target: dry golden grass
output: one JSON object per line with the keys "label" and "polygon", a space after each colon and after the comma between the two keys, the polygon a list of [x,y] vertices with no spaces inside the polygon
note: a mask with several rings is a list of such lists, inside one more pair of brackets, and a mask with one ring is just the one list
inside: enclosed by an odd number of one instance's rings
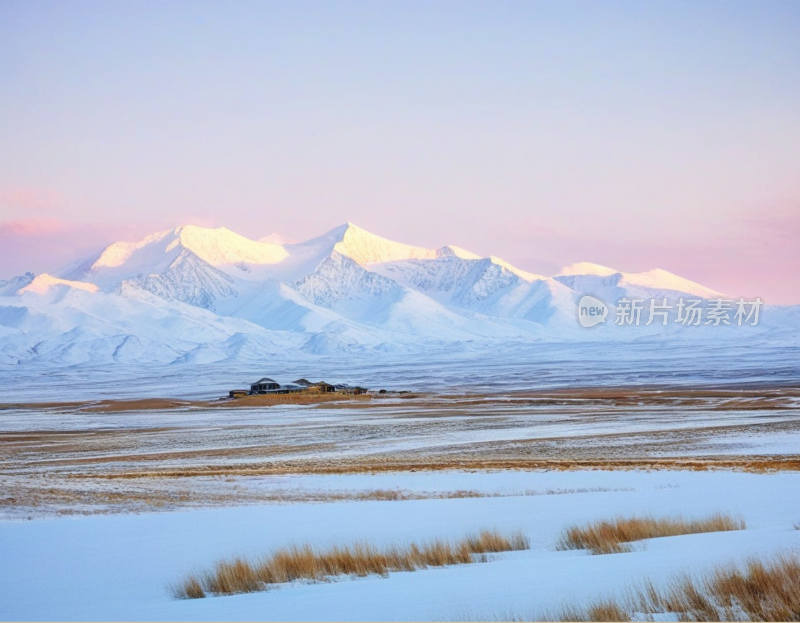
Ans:
{"label": "dry golden grass", "polygon": [[202,586],[198,579],[193,577],[188,577],[183,583],[180,588],[182,596],[185,598],[203,598],[205,594]]}
{"label": "dry golden grass", "polygon": [[148,411],[152,410],[165,411],[184,409],[207,409],[241,407],[260,407],[278,404],[318,404],[342,401],[369,402],[373,396],[366,394],[359,395],[335,393],[304,393],[299,394],[271,394],[239,397],[234,399],[224,398],[209,400],[186,400],[166,398],[124,399],[109,399],[86,401],[62,402],[44,402],[0,403],[0,410],[26,410],[65,409],[103,413],[115,413]]}
{"label": "dry golden grass", "polygon": [[[580,622],[578,621],[614,622],[631,621],[631,615],[619,604],[611,600],[600,600],[583,608],[577,607],[567,607],[562,610],[556,615],[547,615],[544,617],[537,617],[536,620]],[[520,618],[516,620],[532,620]]]}
{"label": "dry golden grass", "polygon": [[219,562],[209,571],[199,574],[192,574],[169,589],[175,597],[185,599],[204,597],[208,594],[226,595],[267,590],[269,586],[299,580],[323,581],[332,577],[344,575],[386,575],[390,572],[409,571],[431,567],[470,563],[475,561],[474,555],[525,549],[529,549],[529,538],[521,532],[505,535],[496,531],[484,530],[455,542],[439,539],[420,545],[394,546],[383,549],[367,543],[358,543],[348,546],[336,546],[319,551],[310,545],[294,546],[278,549],[270,555],[255,561],[239,558]]}
{"label": "dry golden grass", "polygon": [[[667,386],[635,387],[571,388],[544,390],[503,391],[502,395],[505,402],[543,406],[568,404],[624,406],[661,405],[690,407],[699,406],[705,409],[728,410],[795,409],[795,399],[800,398],[800,387],[767,386],[747,389],[681,388]],[[159,409],[164,410],[195,408],[223,408],[291,403],[307,404],[336,402],[340,401],[369,402],[374,398],[414,400],[422,408],[432,407],[440,418],[459,414],[438,410],[444,405],[456,404],[462,407],[478,407],[496,402],[498,394],[482,392],[463,394],[435,394],[419,392],[391,393],[379,396],[338,394],[270,394],[211,400],[185,400],[169,398],[111,399],[88,401],[0,403],[0,410],[83,409],[102,412],[122,412]],[[220,394],[228,391],[221,387]]]}
{"label": "dry golden grass", "polygon": [[706,518],[689,520],[679,517],[658,519],[650,516],[626,518],[619,518],[609,521],[599,521],[583,526],[573,526],[566,529],[558,539],[557,546],[558,550],[579,549],[587,549],[593,554],[607,554],[631,551],[630,542],[653,538],[699,533],[738,530],[746,528],[744,520],[721,514],[715,514]]}
{"label": "dry golden grass", "polygon": [[429,458],[407,457],[387,455],[386,457],[369,457],[319,459],[287,460],[256,464],[205,465],[200,467],[163,467],[106,473],[71,473],[68,478],[118,480],[157,478],[185,478],[217,476],[227,477],[240,476],[260,476],[294,474],[370,474],[414,471],[491,470],[552,470],[559,471],[602,470],[611,471],[648,470],[695,471],[728,470],[755,473],[770,473],[784,471],[800,471],[800,455],[774,456],[672,458],[648,459],[588,459],[470,458],[454,458],[450,456],[433,455]]}
{"label": "dry golden grass", "polygon": [[367,394],[356,395],[352,394],[332,393],[296,393],[294,394],[270,394],[246,396],[230,399],[224,399],[217,401],[208,401],[205,406],[216,407],[254,407],[269,406],[279,404],[299,404],[310,405],[344,401],[351,402],[368,402],[372,400],[372,396]]}
{"label": "dry golden grass", "polygon": [[467,548],[472,553],[494,553],[506,551],[528,550],[530,546],[529,538],[520,531],[515,532],[508,535],[504,535],[496,531],[491,531],[485,530],[475,535],[468,535],[463,541]]}
{"label": "dry golden grass", "polygon": [[194,488],[188,483],[149,481],[143,482],[131,481],[124,487],[103,482],[58,483],[45,487],[37,478],[9,483],[0,476],[0,487],[6,495],[0,495],[0,512],[7,515],[26,516],[34,508],[40,513],[64,515],[86,515],[165,510],[187,507],[210,507],[271,503],[277,504],[319,502],[330,503],[350,501],[399,501],[435,499],[495,498],[521,496],[544,496],[631,490],[626,488],[592,488],[528,490],[510,492],[467,490],[443,491],[411,491],[396,489],[375,489],[363,491],[307,491],[299,489],[269,491],[241,489],[229,482],[205,482]]}
{"label": "dry golden grass", "polygon": [[605,599],[583,607],[568,607],[555,614],[546,614],[534,619],[554,621],[611,621],[652,620],[656,615],[673,614],[681,621],[800,621],[800,555],[781,555],[771,561],[751,560],[743,566],[720,567],[704,578],[682,576],[661,590],[649,582],[632,591],[624,599]]}

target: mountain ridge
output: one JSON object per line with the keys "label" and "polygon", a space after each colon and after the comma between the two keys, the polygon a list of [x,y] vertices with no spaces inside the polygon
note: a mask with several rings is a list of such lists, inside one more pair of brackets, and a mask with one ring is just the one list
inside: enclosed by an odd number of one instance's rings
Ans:
{"label": "mountain ridge", "polygon": [[[0,283],[0,364],[45,360],[57,362],[114,361],[208,362],[292,351],[309,355],[402,352],[433,348],[469,348],[503,342],[592,341],[611,339],[694,339],[710,335],[704,326],[677,334],[675,326],[638,327],[627,332],[610,322],[590,331],[577,325],[576,303],[583,294],[592,294],[612,305],[622,297],[659,298],[696,297],[706,300],[720,293],[662,269],[629,274],[592,263],[572,264],[551,278],[526,272],[495,256],[483,257],[451,244],[433,249],[391,241],[348,222],[310,240],[288,244],[252,240],[223,227],[210,229],[191,225],[155,232],[135,242],[117,242],[53,275],[31,273]],[[776,323],[765,325],[764,334],[800,325],[800,314],[775,312]]]}

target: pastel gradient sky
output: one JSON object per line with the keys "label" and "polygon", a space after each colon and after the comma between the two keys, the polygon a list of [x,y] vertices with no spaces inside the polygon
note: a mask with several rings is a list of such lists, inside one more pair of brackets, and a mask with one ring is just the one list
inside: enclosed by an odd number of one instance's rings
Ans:
{"label": "pastel gradient sky", "polygon": [[484,255],[495,254],[529,271],[552,274],[562,265],[587,260],[631,272],[660,267],[733,295],[759,295],[771,303],[800,303],[800,2],[793,0],[628,2],[526,1],[202,2],[1,0],[0,5],[0,279],[28,270],[51,271],[115,239],[130,239],[178,224],[224,225],[254,239],[274,232],[304,240],[347,221],[394,240],[429,246],[455,244]]}

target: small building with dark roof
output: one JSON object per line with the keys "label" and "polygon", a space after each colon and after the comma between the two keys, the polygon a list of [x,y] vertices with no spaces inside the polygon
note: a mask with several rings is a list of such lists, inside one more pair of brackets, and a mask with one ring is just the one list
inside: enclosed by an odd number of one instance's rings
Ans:
{"label": "small building with dark roof", "polygon": [[264,377],[255,383],[251,384],[251,393],[255,394],[258,393],[268,391],[272,391],[280,389],[280,384],[270,378]]}
{"label": "small building with dark roof", "polygon": [[309,387],[295,383],[290,383],[282,386],[278,393],[292,393],[307,392]]}
{"label": "small building with dark roof", "polygon": [[247,395],[276,394],[303,393],[309,394],[324,393],[361,394],[367,393],[368,389],[358,386],[352,386],[345,384],[331,384],[324,381],[311,382],[303,377],[291,383],[282,385],[273,379],[265,377],[250,385],[250,391],[244,390],[230,390],[229,397],[235,398]]}

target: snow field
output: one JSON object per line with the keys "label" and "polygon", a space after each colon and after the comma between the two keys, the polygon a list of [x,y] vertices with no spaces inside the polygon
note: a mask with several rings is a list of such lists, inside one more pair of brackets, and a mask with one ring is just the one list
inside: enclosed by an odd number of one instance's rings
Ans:
{"label": "snow field", "polygon": [[[595,472],[530,472],[399,474],[394,479],[398,488],[458,487],[467,476],[499,490],[605,488],[612,491],[520,497],[275,505],[180,512],[38,520],[0,523],[0,617],[5,620],[57,619],[116,620],[398,620],[478,618],[512,612],[537,612],[563,603],[598,597],[646,577],[661,581],[680,571],[698,572],[716,565],[800,547],[800,532],[792,526],[800,519],[800,475],[789,473],[767,475],[713,472]],[[493,556],[491,562],[390,575],[388,579],[372,577],[319,584],[296,584],[263,593],[185,601],[171,599],[165,587],[189,571],[205,568],[222,557],[266,553],[275,547],[308,542],[322,546],[366,540],[377,544],[403,543],[437,537],[455,538],[483,528],[522,529],[532,540],[531,550]],[[745,531],[688,535],[648,540],[629,553],[593,556],[581,551],[554,551],[555,538],[567,525],[631,514],[702,516],[716,512],[740,515],[748,522]],[[371,476],[348,476],[363,483]]]}

